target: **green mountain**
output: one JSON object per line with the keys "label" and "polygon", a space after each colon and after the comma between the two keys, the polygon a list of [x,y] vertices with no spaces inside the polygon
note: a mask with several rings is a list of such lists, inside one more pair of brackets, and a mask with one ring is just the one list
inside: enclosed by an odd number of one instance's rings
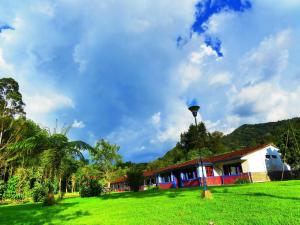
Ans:
{"label": "green mountain", "polygon": [[[216,131],[212,133],[207,132],[204,124],[200,122],[198,129],[200,133],[196,142],[195,139],[195,126],[191,125],[188,131],[182,134],[179,141],[176,146],[167,152],[163,157],[148,163],[148,169],[155,169],[170,165],[191,159],[199,157],[199,153],[204,156],[219,154],[244,148],[257,146],[261,144],[270,143],[279,144],[280,137],[289,130],[300,131],[300,118],[294,118],[276,122],[272,122],[257,124],[245,124],[239,127],[229,134],[223,136],[221,132]],[[294,132],[290,132],[292,136]],[[200,145],[196,144],[200,142]]]}
{"label": "green mountain", "polygon": [[272,122],[257,124],[247,124],[243,125],[236,129],[231,133],[222,137],[222,142],[226,148],[231,151],[247,147],[253,147],[261,144],[273,142],[274,144],[278,144],[279,137],[289,129],[300,130],[300,118],[292,118],[294,119],[289,119],[276,122]]}

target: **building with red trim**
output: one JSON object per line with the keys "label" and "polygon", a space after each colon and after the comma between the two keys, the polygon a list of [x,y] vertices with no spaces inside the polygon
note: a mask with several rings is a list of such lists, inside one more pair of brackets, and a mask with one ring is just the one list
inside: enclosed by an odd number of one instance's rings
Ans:
{"label": "building with red trim", "polygon": [[[207,185],[219,185],[234,184],[239,179],[244,179],[250,182],[261,182],[270,180],[270,174],[276,172],[289,171],[290,167],[281,160],[281,156],[277,147],[272,144],[266,144],[251,148],[247,148],[219,155],[203,158],[203,167],[204,175],[206,178]],[[195,159],[152,171],[145,171],[144,174],[144,185],[140,188],[144,190],[151,186],[158,186],[162,189],[190,187],[197,186],[202,186],[202,170],[199,159]],[[112,191],[121,191],[130,190],[126,183],[126,176],[111,182]]]}

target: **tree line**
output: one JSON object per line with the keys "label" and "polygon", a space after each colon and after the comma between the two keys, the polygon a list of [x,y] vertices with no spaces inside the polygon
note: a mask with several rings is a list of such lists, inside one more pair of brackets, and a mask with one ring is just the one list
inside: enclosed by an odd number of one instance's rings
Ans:
{"label": "tree line", "polygon": [[150,169],[155,169],[178,163],[203,156],[202,157],[220,154],[248,147],[255,147],[263,144],[272,143],[279,147],[283,160],[287,163],[294,169],[299,169],[300,165],[300,118],[294,118],[275,122],[271,122],[259,124],[246,124],[241,126],[228,135],[225,135],[220,131],[208,132],[203,122],[199,123],[197,127],[194,124],[190,125],[187,131],[182,133],[177,144],[162,157],[148,163],[147,168]]}
{"label": "tree line", "polygon": [[[108,185],[113,178],[117,167],[122,163],[122,159],[119,153],[119,146],[110,143],[104,139],[100,139],[95,146],[91,146],[83,141],[79,140],[70,140],[67,135],[68,131],[70,127],[64,128],[59,131],[56,129],[52,132],[48,129],[43,128],[30,119],[26,118],[25,105],[20,92],[18,83],[12,78],[1,78],[0,81],[0,201],[4,198],[19,200],[23,200],[35,193],[52,196],[57,193],[80,191],[84,183],[87,188],[95,179],[97,184],[101,186]],[[89,152],[90,159],[84,158],[83,151]],[[35,198],[39,201],[39,195]]]}

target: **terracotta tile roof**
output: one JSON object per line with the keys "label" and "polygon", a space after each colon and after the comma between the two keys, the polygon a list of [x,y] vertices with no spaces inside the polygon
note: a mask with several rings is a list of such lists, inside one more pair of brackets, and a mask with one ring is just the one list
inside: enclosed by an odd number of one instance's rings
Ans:
{"label": "terracotta tile roof", "polygon": [[154,176],[156,174],[156,170],[154,171],[155,170],[151,171],[144,171],[143,175],[146,177]]}
{"label": "terracotta tile roof", "polygon": [[126,175],[121,177],[120,177],[115,180],[111,182],[111,184],[120,183],[124,182],[126,180],[127,176]]}

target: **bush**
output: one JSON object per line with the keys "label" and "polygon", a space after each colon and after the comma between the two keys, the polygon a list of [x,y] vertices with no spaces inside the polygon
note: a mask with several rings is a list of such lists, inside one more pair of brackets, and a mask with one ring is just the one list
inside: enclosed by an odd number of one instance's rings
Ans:
{"label": "bush", "polygon": [[48,193],[46,197],[45,196],[43,204],[46,206],[50,206],[55,204],[55,198],[53,192],[49,193]]}
{"label": "bush", "polygon": [[30,179],[32,175],[31,171],[23,168],[18,168],[15,174],[18,178],[17,187],[16,185],[17,194],[19,194],[19,196],[17,196],[16,200],[20,200],[20,195],[23,195],[23,198],[27,197],[31,197],[30,180]]}
{"label": "bush", "polygon": [[4,197],[9,199],[13,199],[13,200],[17,198],[18,197],[20,196],[17,196],[17,187],[19,180],[17,176],[12,176],[8,181],[6,190],[4,194]]}
{"label": "bush", "polygon": [[127,181],[129,186],[131,190],[135,192],[139,191],[141,185],[143,184],[144,178],[142,170],[135,168],[131,168],[127,173]]}
{"label": "bush", "polygon": [[43,202],[45,199],[47,195],[47,188],[40,183],[38,182],[36,182],[33,189],[32,190],[32,198],[34,202]]}
{"label": "bush", "polygon": [[85,176],[81,179],[79,193],[81,197],[88,197],[99,196],[101,193],[103,188],[99,181],[95,178],[91,176],[92,177],[87,177]]}
{"label": "bush", "polygon": [[3,180],[0,180],[0,200],[1,202],[4,198],[4,194],[6,190],[6,186]]}
{"label": "bush", "polygon": [[159,190],[159,186],[156,186],[148,185],[147,188],[148,191],[155,191]]}
{"label": "bush", "polygon": [[240,178],[235,180],[235,184],[246,184],[250,183],[248,179],[244,178]]}
{"label": "bush", "polygon": [[14,197],[14,200],[17,201],[23,201],[25,197],[23,194],[21,194],[17,193]]}

